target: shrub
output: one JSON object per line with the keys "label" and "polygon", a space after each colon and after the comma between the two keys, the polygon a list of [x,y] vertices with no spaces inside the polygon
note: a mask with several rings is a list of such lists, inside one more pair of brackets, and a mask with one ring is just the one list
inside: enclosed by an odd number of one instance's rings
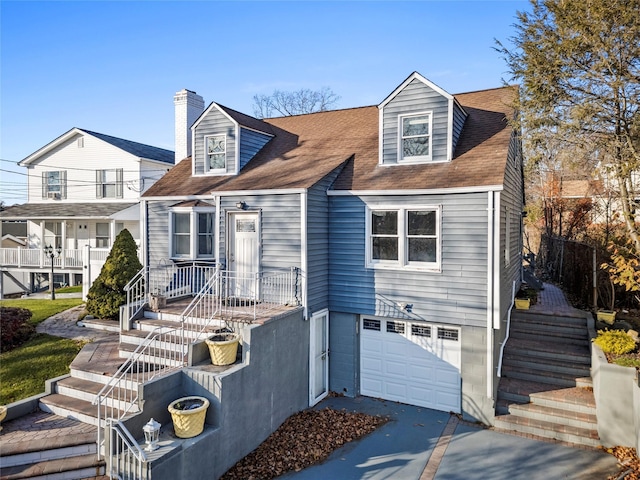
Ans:
{"label": "shrub", "polygon": [[0,351],[5,352],[14,349],[29,340],[35,331],[35,326],[29,322],[32,314],[29,310],[23,308],[11,307],[6,307],[2,306],[0,309]]}
{"label": "shrub", "polygon": [[133,238],[128,230],[124,229],[117,237],[99,275],[93,283],[87,295],[86,310],[93,315],[100,318],[118,319],[119,313],[119,307],[126,302],[126,295],[124,291],[124,287],[142,267],[137,255],[137,247]]}
{"label": "shrub", "polygon": [[632,337],[622,330],[612,330],[604,331],[600,330],[597,337],[594,341],[603,351],[605,353],[610,353],[616,355],[622,355],[631,352],[636,348],[636,344]]}

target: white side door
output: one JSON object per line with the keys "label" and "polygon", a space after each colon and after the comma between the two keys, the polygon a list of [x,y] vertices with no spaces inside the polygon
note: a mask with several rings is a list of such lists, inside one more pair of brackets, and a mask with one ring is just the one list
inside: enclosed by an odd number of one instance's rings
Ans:
{"label": "white side door", "polygon": [[309,402],[311,407],[327,396],[328,392],[329,352],[329,312],[325,309],[313,315],[310,320],[310,369]]}
{"label": "white side door", "polygon": [[228,295],[239,298],[257,298],[257,283],[254,276],[260,271],[259,256],[260,239],[259,224],[259,217],[257,213],[231,213],[229,220],[229,247],[227,267],[230,275]]}

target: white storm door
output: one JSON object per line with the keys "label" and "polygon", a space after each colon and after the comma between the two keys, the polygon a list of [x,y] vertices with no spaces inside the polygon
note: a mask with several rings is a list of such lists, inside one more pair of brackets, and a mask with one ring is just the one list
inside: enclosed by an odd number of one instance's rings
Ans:
{"label": "white storm door", "polygon": [[259,217],[257,213],[232,213],[230,217],[228,266],[229,274],[229,295],[241,298],[257,299],[257,275],[260,271],[259,258]]}
{"label": "white storm door", "polygon": [[328,392],[329,352],[329,315],[328,310],[324,310],[313,315],[310,320],[310,368],[309,403],[311,407],[327,396]]}

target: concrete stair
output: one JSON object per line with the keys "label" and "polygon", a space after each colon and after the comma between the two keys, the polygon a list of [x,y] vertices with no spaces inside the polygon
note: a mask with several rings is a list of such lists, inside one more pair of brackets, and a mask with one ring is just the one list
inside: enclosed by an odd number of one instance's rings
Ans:
{"label": "concrete stair", "polygon": [[105,474],[105,462],[97,459],[96,450],[96,433],[57,437],[55,440],[50,439],[32,440],[27,442],[9,443],[2,447],[0,479],[5,480],[34,479],[39,480],[71,480],[97,476]]}
{"label": "concrete stair", "polygon": [[512,432],[596,448],[600,445],[596,425],[595,402],[591,385],[589,340],[585,318],[545,315],[522,311],[513,311],[510,336],[504,351],[501,377],[498,388],[498,401],[496,406],[495,429]]}

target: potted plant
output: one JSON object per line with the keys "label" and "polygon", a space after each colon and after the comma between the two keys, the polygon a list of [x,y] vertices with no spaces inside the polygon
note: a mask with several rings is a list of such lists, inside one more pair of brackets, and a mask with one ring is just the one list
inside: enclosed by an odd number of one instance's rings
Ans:
{"label": "potted plant", "polygon": [[191,438],[197,436],[204,430],[204,426],[207,408],[210,404],[209,400],[203,397],[195,396],[189,396],[180,398],[174,401],[169,405],[168,409],[171,415],[174,427],[175,435],[180,438]]}
{"label": "potted plant", "polygon": [[216,333],[212,336],[205,340],[208,347],[211,359],[213,365],[217,365],[221,366],[233,364],[236,360],[239,342],[240,340],[240,335],[230,331],[221,331]]}
{"label": "potted plant", "polygon": [[536,303],[537,297],[537,293],[534,289],[530,288],[520,288],[516,295],[515,301],[515,305],[516,309],[521,310],[529,310],[530,306]]}
{"label": "potted plant", "polygon": [[[3,405],[1,405],[0,408],[0,422],[2,422],[6,416],[7,414],[7,407]],[[2,427],[0,427],[0,432],[2,429]]]}

